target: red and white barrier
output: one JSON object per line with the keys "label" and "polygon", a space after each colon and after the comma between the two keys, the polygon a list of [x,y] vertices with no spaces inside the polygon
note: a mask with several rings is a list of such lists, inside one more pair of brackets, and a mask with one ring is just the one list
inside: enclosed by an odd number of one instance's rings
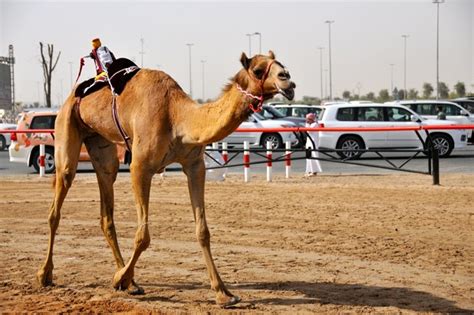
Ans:
{"label": "red and white barrier", "polygon": [[249,145],[249,141],[244,141],[244,151],[243,155],[244,167],[244,182],[249,182],[250,178],[250,162]]}
{"label": "red and white barrier", "polygon": [[40,144],[40,148],[39,163],[39,175],[40,177],[44,177],[45,175],[45,144]]}
{"label": "red and white barrier", "polygon": [[229,162],[228,161],[228,150],[227,152],[228,147],[227,142],[222,142],[222,156],[225,163]]}
{"label": "red and white barrier", "polygon": [[285,146],[286,150],[285,155],[285,178],[290,178],[291,166],[291,143],[290,141],[286,141]]}
{"label": "red and white barrier", "polygon": [[271,141],[267,141],[266,146],[267,150],[266,154],[267,160],[267,182],[271,182],[272,180],[272,143]]}

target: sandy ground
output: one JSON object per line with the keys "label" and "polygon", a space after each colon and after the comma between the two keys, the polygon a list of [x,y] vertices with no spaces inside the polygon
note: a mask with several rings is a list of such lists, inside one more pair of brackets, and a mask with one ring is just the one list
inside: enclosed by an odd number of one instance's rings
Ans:
{"label": "sandy ground", "polygon": [[[35,273],[45,257],[49,230],[47,222],[48,208],[53,195],[50,180],[33,177],[2,177],[0,195],[0,312],[54,312],[205,313],[309,313],[374,312],[379,313],[474,312],[474,175],[451,174],[441,176],[442,186],[431,186],[431,177],[420,175],[325,175],[310,179],[296,178],[289,180],[278,178],[272,183],[266,183],[263,177],[254,177],[251,183],[243,184],[241,176],[233,175],[224,182],[211,182],[206,185],[207,216],[212,236],[212,249],[220,274],[232,292],[242,298],[242,303],[229,310],[220,309],[214,303],[214,294],[210,289],[203,257],[195,239],[193,219],[184,176],[174,175],[161,179],[157,176],[153,182],[150,215],[152,240],[150,248],[140,256],[134,277],[146,291],[146,295],[134,296],[114,291],[110,285],[116,265],[99,226],[99,194],[94,176],[79,174],[65,202],[55,248],[54,287],[42,288],[36,283]],[[127,259],[132,254],[136,215],[128,174],[121,174],[116,184],[116,224],[123,256]]]}

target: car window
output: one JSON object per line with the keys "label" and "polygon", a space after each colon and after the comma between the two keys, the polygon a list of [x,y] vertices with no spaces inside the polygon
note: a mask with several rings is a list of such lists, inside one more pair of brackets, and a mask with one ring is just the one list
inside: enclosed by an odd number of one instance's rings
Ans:
{"label": "car window", "polygon": [[387,110],[387,117],[388,121],[411,121],[410,116],[411,118],[412,113],[402,108],[394,107],[388,107]]}
{"label": "car window", "polygon": [[415,112],[417,112],[417,104],[406,104],[405,106],[414,111]]}
{"label": "car window", "polygon": [[253,113],[254,116],[259,120],[268,120],[268,118],[267,118],[261,114],[259,113]]}
{"label": "car window", "polygon": [[263,107],[263,111],[262,112],[264,116],[271,119],[278,118],[282,118],[287,117],[273,107]]}
{"label": "car window", "polygon": [[37,116],[33,118],[31,123],[30,125],[30,129],[54,129],[54,127],[56,118],[55,114],[51,116]]}
{"label": "car window", "polygon": [[352,107],[348,108],[339,108],[336,117],[336,119],[340,121],[352,121],[356,120],[355,118],[355,114],[356,108]]}
{"label": "car window", "polygon": [[286,117],[286,116],[290,116],[288,114],[288,112],[287,108],[277,107],[274,108],[280,112],[280,113]]}
{"label": "car window", "polygon": [[437,114],[436,111],[434,104],[418,104],[416,112],[421,115],[435,115]]}
{"label": "car window", "polygon": [[462,115],[462,114],[461,110],[457,107],[453,105],[449,104],[445,104],[447,105],[444,105],[444,110],[446,115],[453,115],[457,116]]}
{"label": "car window", "polygon": [[358,110],[357,120],[360,121],[384,121],[383,112],[383,107],[360,107]]}

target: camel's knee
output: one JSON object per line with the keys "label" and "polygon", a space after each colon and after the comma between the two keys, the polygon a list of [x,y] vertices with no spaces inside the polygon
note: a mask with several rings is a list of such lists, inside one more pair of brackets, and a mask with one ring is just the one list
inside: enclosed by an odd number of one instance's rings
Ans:
{"label": "camel's knee", "polygon": [[207,226],[201,227],[198,226],[196,230],[196,235],[199,242],[201,246],[208,246],[210,243],[210,234],[209,230]]}
{"label": "camel's knee", "polygon": [[57,168],[56,175],[56,182],[55,180],[56,187],[63,187],[67,189],[69,189],[72,185],[72,183],[75,177],[75,172],[67,168],[62,170],[58,169]]}
{"label": "camel's knee", "polygon": [[146,225],[142,225],[138,230],[135,237],[135,248],[140,251],[142,251],[146,250],[149,246],[151,241],[148,229]]}

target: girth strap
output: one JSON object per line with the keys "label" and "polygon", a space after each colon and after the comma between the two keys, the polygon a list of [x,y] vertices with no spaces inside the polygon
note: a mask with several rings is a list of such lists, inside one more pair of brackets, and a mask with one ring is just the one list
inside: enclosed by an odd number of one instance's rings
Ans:
{"label": "girth strap", "polygon": [[116,100],[116,96],[117,95],[113,94],[112,107],[112,113],[114,120],[116,126],[119,131],[120,134],[124,140],[126,146],[128,151],[132,153],[131,148],[129,142],[130,138],[126,133],[122,126],[121,126],[118,115]]}

